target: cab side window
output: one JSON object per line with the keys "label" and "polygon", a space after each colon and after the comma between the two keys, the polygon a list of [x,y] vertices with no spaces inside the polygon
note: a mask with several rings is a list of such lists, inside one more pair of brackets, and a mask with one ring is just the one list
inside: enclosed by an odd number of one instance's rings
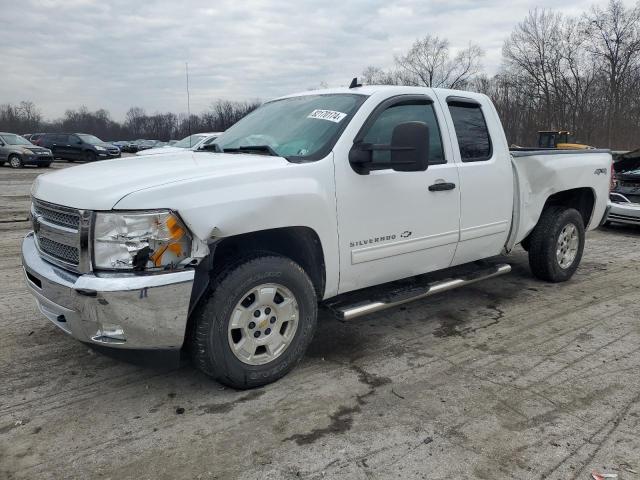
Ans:
{"label": "cab side window", "polygon": [[[415,121],[424,123],[429,127],[430,149],[429,164],[439,164],[446,163],[441,140],[440,131],[433,106],[430,102],[411,102],[392,105],[379,114],[362,139],[363,143],[387,145],[391,144],[392,133],[395,127],[402,123]],[[372,154],[372,163],[389,163],[391,159],[391,152],[375,150]]]}
{"label": "cab side window", "polygon": [[449,102],[449,108],[458,142],[461,158],[463,162],[470,162],[485,161],[490,159],[492,155],[492,147],[491,140],[484,116],[480,105],[476,103],[458,102]]}

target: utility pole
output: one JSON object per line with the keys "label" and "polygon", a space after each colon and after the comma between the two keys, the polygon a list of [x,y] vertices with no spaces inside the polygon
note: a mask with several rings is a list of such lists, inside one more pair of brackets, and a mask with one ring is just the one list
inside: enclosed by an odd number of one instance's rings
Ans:
{"label": "utility pole", "polygon": [[[188,119],[188,134],[190,138],[191,136],[191,123],[190,102],[189,80],[189,77],[188,62],[185,62],[186,76],[187,101]],[[190,146],[192,146],[191,143],[191,137],[190,140]]]}

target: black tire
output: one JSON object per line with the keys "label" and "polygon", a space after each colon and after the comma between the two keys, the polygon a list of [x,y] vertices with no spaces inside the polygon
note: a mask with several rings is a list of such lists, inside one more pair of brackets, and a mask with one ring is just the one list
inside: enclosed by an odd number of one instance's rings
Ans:
{"label": "black tire", "polygon": [[[567,281],[571,278],[579,266],[584,249],[585,239],[585,230],[582,217],[576,209],[560,206],[550,206],[543,211],[537,225],[529,236],[529,263],[532,273],[539,279],[554,283]],[[564,268],[561,266],[556,254],[559,238],[564,228],[572,224],[576,227],[578,238],[577,252],[572,262]]]}
{"label": "black tire", "polygon": [[20,156],[15,154],[10,155],[8,159],[10,167],[16,169],[23,168],[24,166],[23,162]]}
{"label": "black tire", "polygon": [[[289,372],[302,359],[315,331],[317,320],[317,300],[313,284],[303,269],[296,263],[285,257],[269,254],[266,254],[235,263],[222,271],[212,281],[210,290],[194,313],[194,323],[189,342],[192,359],[196,367],[219,382],[237,389],[245,389],[257,387],[274,382]],[[294,295],[299,310],[297,330],[286,348],[276,359],[262,365],[251,365],[240,360],[232,351],[229,340],[228,325],[231,319],[231,314],[248,290],[266,283],[276,283],[285,287]]]}
{"label": "black tire", "polygon": [[97,156],[95,152],[91,151],[86,151],[84,155],[84,160],[87,162],[93,162],[97,160]]}

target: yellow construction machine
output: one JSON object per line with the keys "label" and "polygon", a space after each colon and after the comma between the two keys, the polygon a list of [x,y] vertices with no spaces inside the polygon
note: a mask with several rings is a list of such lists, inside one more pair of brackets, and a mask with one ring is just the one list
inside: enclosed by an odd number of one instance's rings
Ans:
{"label": "yellow construction machine", "polygon": [[568,149],[576,150],[593,148],[591,146],[575,142],[572,133],[568,131],[563,131],[558,130],[554,131],[538,131],[538,148],[545,148]]}

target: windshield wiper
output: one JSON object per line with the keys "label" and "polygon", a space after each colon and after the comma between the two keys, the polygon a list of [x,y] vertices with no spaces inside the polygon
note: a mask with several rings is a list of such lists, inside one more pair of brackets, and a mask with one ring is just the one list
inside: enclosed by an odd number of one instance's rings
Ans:
{"label": "windshield wiper", "polygon": [[275,156],[279,157],[280,156],[271,146],[267,145],[248,145],[244,146],[241,146],[233,148],[224,148],[223,151],[225,153],[232,153],[237,152],[241,153],[246,152],[252,153],[251,152],[265,153],[271,156]]}

